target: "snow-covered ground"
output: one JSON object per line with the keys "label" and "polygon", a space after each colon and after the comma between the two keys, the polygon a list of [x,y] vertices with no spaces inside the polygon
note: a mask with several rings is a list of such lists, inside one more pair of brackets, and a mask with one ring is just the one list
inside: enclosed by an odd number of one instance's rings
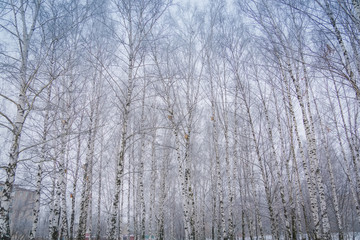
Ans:
{"label": "snow-covered ground", "polygon": [[[346,234],[345,233],[344,240],[360,240],[360,232],[350,232]],[[339,240],[338,235],[339,234],[336,233],[332,234],[332,240]],[[272,240],[272,239],[271,235],[266,235],[265,238],[267,240]],[[246,237],[245,240],[251,240],[250,237]],[[239,238],[236,239],[238,240],[244,240],[241,237]],[[252,240],[258,240],[261,238],[256,238],[256,237]],[[205,239],[208,240],[212,240],[209,238]]]}

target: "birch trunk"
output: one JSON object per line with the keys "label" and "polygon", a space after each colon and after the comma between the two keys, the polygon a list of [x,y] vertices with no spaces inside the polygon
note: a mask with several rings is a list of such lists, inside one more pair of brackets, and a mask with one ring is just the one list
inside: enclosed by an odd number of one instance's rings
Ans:
{"label": "birch trunk", "polygon": [[10,231],[10,220],[9,216],[11,199],[11,195],[15,179],[15,174],[19,157],[19,148],[21,137],[22,128],[25,120],[24,116],[25,106],[25,95],[24,88],[25,87],[21,86],[17,107],[17,111],[15,123],[13,125],[13,134],[11,147],[9,153],[9,162],[6,168],[6,178],[2,192],[1,196],[0,217],[0,238],[6,240],[11,240]]}
{"label": "birch trunk", "polygon": [[[212,67],[210,63],[210,56],[207,56],[207,59],[210,77],[210,89],[211,93],[210,97],[211,107],[212,134],[212,139],[215,156],[215,160],[216,182],[216,186],[217,194],[213,196],[215,197],[214,202],[216,205],[216,197],[220,198],[219,199],[219,210],[220,216],[219,214],[220,219],[216,219],[222,224],[218,226],[218,233],[217,239],[225,238],[227,234],[226,230],[225,213],[224,207],[223,190],[222,182],[221,167],[219,152],[219,147],[218,138],[219,140],[218,127],[216,109],[216,96],[213,79]],[[215,204],[214,211],[216,208]]]}
{"label": "birch trunk", "polygon": [[32,228],[29,235],[30,240],[35,240],[36,233],[38,225],[39,219],[40,205],[41,193],[42,183],[41,185],[43,174],[43,168],[44,162],[48,160],[48,149],[47,138],[49,129],[49,112],[51,96],[51,86],[49,86],[47,96],[47,100],[45,113],[43,127],[42,143],[40,161],[38,164],[37,176],[36,177],[36,192],[35,203],[33,211],[33,221]]}
{"label": "birch trunk", "polygon": [[[295,115],[294,109],[290,92],[290,88],[286,79],[286,77],[280,58],[278,58],[281,72],[285,87],[285,92],[287,97],[287,103],[289,107],[289,112],[291,120],[292,120],[296,138],[301,158],[308,189],[310,201],[310,207],[312,215],[313,222],[315,227],[315,239],[319,239],[320,235],[320,222],[319,218],[318,205],[316,191],[316,184],[314,183],[313,176],[314,169],[308,171],[305,155],[298,129],[297,121]],[[295,77],[292,75],[291,66],[287,66],[289,67],[288,71],[292,79]],[[299,189],[301,189],[300,182],[299,184]],[[297,158],[293,158],[294,161]]]}
{"label": "birch trunk", "polygon": [[[66,112],[65,117],[62,121],[61,126],[62,127],[61,134],[61,138],[60,136],[61,142],[60,151],[58,163],[58,170],[57,179],[58,177],[57,185],[57,189],[56,194],[60,197],[60,201],[59,210],[61,222],[60,227],[60,237],[62,237],[66,240],[68,239],[68,232],[67,209],[66,199],[67,193],[67,179],[66,156],[66,150],[68,137],[70,129],[70,123],[69,125],[70,118]],[[69,110],[69,104],[67,108]]]}
{"label": "birch trunk", "polygon": [[[215,161],[216,177],[217,183],[216,181],[217,188],[216,186],[217,191],[217,195],[219,199],[219,205],[220,219],[221,225],[218,225],[218,233],[221,233],[221,235],[218,235],[218,239],[220,239],[225,236],[226,236],[226,231],[225,214],[224,205],[223,194],[222,177],[221,172],[221,168],[219,152],[218,147],[219,149],[218,136],[218,129],[216,122],[215,117],[212,118],[214,118],[213,123],[213,140],[215,155]],[[215,116],[215,105],[212,104],[212,112],[213,116]]]}
{"label": "birch trunk", "polygon": [[[165,202],[167,194],[167,186],[166,182],[168,177],[168,172],[170,157],[171,154],[169,149],[166,149],[164,159],[161,165],[160,176],[160,194],[159,207],[158,228],[158,232],[156,237],[157,237],[161,240],[165,240]],[[167,136],[170,134],[166,134],[165,140],[165,144],[166,143],[170,141],[170,137]],[[171,228],[173,232],[173,227],[171,224]],[[169,235],[173,236],[173,233]]]}
{"label": "birch trunk", "polygon": [[125,154],[126,142],[127,126],[128,116],[124,116],[124,120],[123,124],[121,142],[120,151],[117,157],[116,179],[115,184],[116,182],[116,188],[115,193],[113,199],[112,209],[112,213],[110,216],[109,220],[109,224],[108,239],[112,240],[116,240],[115,234],[116,226],[116,222],[119,205],[119,198],[121,187],[122,176],[124,171],[124,156]]}
{"label": "birch trunk", "polygon": [[98,113],[99,111],[99,100],[97,100],[94,107],[94,103],[92,103],[90,117],[88,138],[87,145],[87,152],[84,167],[83,183],[83,187],[81,197],[79,225],[77,237],[78,240],[81,240],[85,238],[85,233],[87,232],[91,234],[92,217],[92,178],[93,162],[95,147],[95,140],[97,135],[97,131],[99,119]]}
{"label": "birch trunk", "polygon": [[260,236],[260,240],[265,240],[265,236],[264,234],[262,222],[262,218],[260,212],[258,200],[257,187],[256,189],[255,182],[254,183],[255,176],[253,170],[249,170],[251,171],[249,176],[250,176],[251,181],[250,179],[251,188],[253,189],[252,194],[253,192],[254,206],[254,217],[256,224],[253,223],[253,219],[250,217],[251,219],[249,223],[251,223],[249,225],[250,231],[252,235],[256,232],[256,238],[258,239],[259,236],[258,235],[257,229],[259,230]]}
{"label": "birch trunk", "polygon": [[249,122],[252,134],[252,137],[254,144],[258,162],[259,162],[259,166],[262,178],[264,182],[264,186],[267,203],[270,216],[272,238],[277,239],[279,239],[278,232],[277,224],[276,223],[274,211],[271,199],[271,193],[268,184],[268,178],[266,175],[264,167],[263,162],[260,151],[257,138],[256,138],[254,126],[251,115],[249,106],[245,103],[247,111],[249,120]]}
{"label": "birch trunk", "polygon": [[[130,159],[129,157],[128,170],[128,185],[127,202],[127,220],[126,229],[129,235],[130,231],[130,230],[131,214],[130,216],[131,204],[130,198],[131,196],[131,175],[130,177],[131,169]],[[125,184],[123,183],[121,184],[124,186],[122,186],[124,189]],[[125,192],[123,191],[122,197],[124,196]],[[121,231],[122,230],[118,231],[121,232]]]}
{"label": "birch trunk", "polygon": [[[234,233],[233,214],[233,210],[232,206],[233,206],[234,195],[232,187],[232,175],[230,159],[229,148],[229,129],[228,110],[226,105],[228,101],[227,100],[227,90],[226,83],[224,83],[224,87],[223,100],[224,98],[223,109],[224,113],[223,114],[224,121],[223,126],[225,142],[225,160],[226,166],[227,184],[229,197],[228,218],[228,231],[224,233],[224,239],[228,239],[232,240],[235,238]],[[226,76],[223,77],[226,78]]]}
{"label": "birch trunk", "polygon": [[339,106],[340,116],[342,123],[343,126],[345,130],[345,137],[350,153],[351,161],[353,165],[353,169],[355,177],[356,185],[356,191],[359,192],[360,190],[360,180],[359,167],[356,155],[355,147],[350,134],[349,133],[351,128],[348,125],[345,118],[344,111],[340,98],[340,91],[335,81],[335,80],[333,81],[336,93],[338,106]]}
{"label": "birch trunk", "polygon": [[[278,128],[281,147],[282,158],[286,158],[285,163],[285,167],[287,182],[287,186],[289,190],[288,199],[289,197],[288,204],[290,207],[289,221],[291,217],[291,224],[289,224],[290,232],[289,238],[296,240],[297,238],[297,233],[299,233],[301,240],[302,230],[302,226],[300,218],[301,214],[299,217],[296,217],[296,207],[294,199],[294,192],[292,178],[290,169],[290,165],[291,155],[292,151],[289,152],[289,156],[287,157],[285,140],[283,130],[281,125],[280,108],[279,110],[278,100],[274,88],[272,88],[273,95],[275,106],[276,113],[276,117]],[[291,128],[291,134],[290,132],[291,137],[290,146],[293,147],[293,141],[292,126]],[[289,112],[285,111],[288,126],[290,126],[288,113]],[[283,97],[283,101],[285,105],[285,97]],[[296,198],[296,201],[300,201],[299,198]],[[297,165],[293,167],[297,169]]]}
{"label": "birch trunk", "polygon": [[[96,240],[100,240],[101,236],[101,209],[102,191],[102,178],[103,162],[104,144],[104,140],[102,137],[101,142],[101,148],[98,173],[98,188],[97,195],[98,193],[97,206],[97,213],[96,232]],[[101,136],[103,137],[103,133]],[[121,211],[123,210],[121,209],[120,209]]]}
{"label": "birch trunk", "polygon": [[[335,36],[341,49],[341,51],[345,61],[345,65],[344,66],[347,74],[346,79],[350,84],[354,91],[356,95],[358,102],[360,101],[360,89],[357,84],[356,77],[355,79],[354,73],[351,67],[349,54],[347,50],[342,36],[340,31],[338,27],[333,13],[330,7],[328,0],[324,0],[325,7],[322,4],[317,1],[319,5],[323,8],[329,19],[334,31]],[[352,2],[356,4],[354,5],[357,15],[357,17],[359,17],[358,12],[359,8],[359,2],[356,0],[352,0]]]}
{"label": "birch trunk", "polygon": [[[297,190],[296,193],[296,202],[298,218],[298,227],[300,231],[300,240],[303,234],[301,220],[301,216],[303,215],[306,228],[309,230],[309,225],[306,213],[304,196],[301,184],[301,180],[299,172],[298,163],[297,159],[296,154],[294,139],[294,131],[299,145],[299,136],[297,130],[297,125],[296,118],[292,115],[293,111],[291,97],[290,99],[288,94],[288,100],[284,99],[287,97],[283,96],[284,105],[286,105],[286,100],[289,105],[289,114],[287,111],[285,112],[290,135],[290,152],[289,157],[292,161],[295,174]],[[301,156],[304,165],[303,154]],[[289,177],[289,181],[291,185],[291,181]],[[302,147],[300,144],[298,148]],[[300,150],[301,153],[304,150]]]}
{"label": "birch trunk", "polygon": [[[155,198],[156,194],[155,190],[157,186],[156,181],[157,183],[157,160],[156,149],[155,147],[157,134],[156,127],[153,131],[152,135],[151,150],[151,177],[150,192],[150,196],[149,217],[149,235],[152,236],[155,234],[155,227],[153,221],[153,216],[155,216],[156,210],[154,206],[155,206]],[[160,188],[165,191],[165,188]],[[159,236],[155,236],[156,239]],[[162,195],[162,191],[160,194]]]}
{"label": "birch trunk", "polygon": [[[190,234],[189,239],[191,240],[195,239],[196,235],[196,212],[195,203],[194,186],[192,177],[192,145],[191,145],[193,137],[192,138],[194,122],[194,117],[198,100],[200,84],[200,78],[191,71],[188,71],[187,69],[196,65],[196,60],[194,63],[193,57],[193,53],[189,51],[188,56],[188,63],[185,68],[187,72],[184,77],[186,81],[186,116],[187,116],[185,128],[185,151],[184,155],[185,163],[185,174],[184,172],[186,191],[187,203],[189,210],[189,226]],[[190,46],[194,42],[190,41]]]}
{"label": "birch trunk", "polygon": [[[212,193],[211,200],[211,207],[212,215],[211,234],[211,239],[216,239],[216,235],[217,217],[217,180],[217,175],[216,168],[214,167],[214,163],[212,155],[211,157],[210,166],[211,182],[211,195]],[[215,166],[216,166],[216,160],[215,162]]]}
{"label": "birch trunk", "polygon": [[185,239],[193,239],[195,234],[194,223],[194,216],[193,207],[194,203],[193,198],[193,194],[191,186],[190,159],[189,153],[190,149],[190,138],[191,128],[188,127],[188,130],[185,135],[185,152],[184,156],[185,162],[185,167],[183,164],[181,154],[181,145],[179,133],[178,123],[175,122],[174,118],[173,111],[170,105],[168,106],[169,118],[170,122],[171,120],[172,129],[175,139],[175,144],[176,156],[178,164],[178,174],[180,179],[181,193],[183,205],[184,219]]}
{"label": "birch trunk", "polygon": [[[339,203],[337,194],[335,181],[332,164],[330,159],[329,150],[329,144],[326,138],[325,131],[325,127],[321,118],[321,117],[318,118],[320,119],[318,119],[322,137],[321,141],[324,147],[326,160],[327,162],[328,170],[330,177],[331,190],[333,203],[336,219],[338,226],[338,228],[339,240],[343,240],[344,239],[343,230],[343,226],[339,208]],[[316,99],[314,98],[313,100],[315,108],[317,115],[321,116],[320,113]],[[311,86],[310,89],[310,93],[314,96],[313,90]]]}
{"label": "birch trunk", "polygon": [[359,0],[353,0],[351,1],[355,11],[355,15],[357,19],[357,21],[360,21],[360,4]]}
{"label": "birch trunk", "polygon": [[[235,89],[234,104],[234,119],[233,140],[233,166],[232,177],[234,182],[239,173],[238,172],[238,165],[239,167],[238,159],[239,155],[238,154],[238,144],[239,146],[238,137],[239,139],[238,132],[238,127],[239,123],[237,114],[238,114],[238,87],[237,85]],[[235,209],[235,196],[236,196],[235,192],[236,192],[235,188],[235,184],[233,182],[232,189],[234,199],[232,199],[232,209]],[[239,185],[240,191],[239,190],[240,194],[242,192],[242,188],[241,181]],[[244,225],[242,225],[242,231],[245,231],[244,230]],[[245,235],[244,232],[243,232],[242,236],[244,239]],[[236,235],[234,230],[234,236],[236,240]],[[243,209],[241,210],[242,214],[243,214]],[[243,220],[242,224],[244,224]],[[236,226],[236,222],[234,225]],[[243,215],[242,218],[243,219]]]}
{"label": "birch trunk", "polygon": [[[72,240],[74,237],[74,229],[76,200],[77,194],[77,186],[79,173],[81,157],[81,135],[79,132],[77,139],[77,144],[76,163],[75,170],[73,187],[72,192],[70,196],[71,200],[71,207],[70,226],[70,232],[69,230],[70,238]],[[83,116],[83,115],[81,115],[79,127],[80,132],[82,128]]]}
{"label": "birch trunk", "polygon": [[180,180],[181,189],[181,193],[183,201],[184,220],[185,238],[186,240],[190,239],[191,233],[191,228],[189,218],[190,213],[187,199],[188,197],[186,193],[187,183],[185,180],[185,173],[183,169],[183,165],[181,156],[181,152],[180,145],[181,147],[180,139],[177,127],[174,121],[173,124],[173,130],[175,138],[178,167],[178,172]]}
{"label": "birch trunk", "polygon": [[56,166],[56,162],[54,160],[53,172],[54,176],[52,181],[53,181],[52,187],[51,204],[49,220],[49,239],[54,240],[58,240],[59,234],[59,228],[58,230],[60,215],[59,208],[60,196],[56,194],[57,188],[56,178],[57,174]]}
{"label": "birch trunk", "polygon": [[[118,234],[121,236],[123,236],[124,231],[121,227],[125,217],[124,210],[124,197],[125,193],[124,186],[124,181],[122,181],[121,186],[121,197],[120,210],[119,208],[120,213],[118,227]],[[130,194],[127,195],[130,196]],[[129,224],[129,222],[126,223]],[[130,182],[129,185],[130,187]],[[128,229],[127,227],[126,230]]]}
{"label": "birch trunk", "polygon": [[[285,189],[280,168],[278,157],[278,155],[276,151],[275,146],[273,135],[272,128],[269,115],[268,108],[266,104],[265,98],[262,92],[258,77],[256,75],[256,82],[257,80],[260,96],[260,97],[264,110],[266,124],[267,134],[268,134],[271,147],[271,156],[275,164],[275,171],[278,181],[280,192],[280,196],[282,204],[283,211],[285,223],[286,232],[285,239],[291,236],[290,221],[289,223],[287,208],[287,203],[285,197]],[[275,230],[278,231],[278,229]]]}
{"label": "birch trunk", "polygon": [[[20,153],[19,149],[21,141],[21,135],[27,114],[31,111],[31,107],[26,109],[26,104],[29,99],[27,99],[27,92],[30,84],[33,78],[32,74],[28,74],[28,58],[31,41],[36,25],[40,8],[41,1],[37,0],[34,4],[34,13],[32,17],[30,29],[27,28],[27,20],[25,5],[24,1],[22,0],[19,7],[14,4],[10,5],[14,13],[14,17],[16,20],[20,19],[21,24],[17,25],[17,21],[15,21],[16,34],[19,44],[19,51],[20,55],[19,57],[20,67],[19,71],[20,77],[19,82],[18,99],[16,105],[17,108],[15,120],[11,121],[8,117],[7,119],[11,125],[12,131],[12,135],[11,146],[9,152],[9,161],[6,169],[6,176],[0,200],[0,239],[7,240],[11,240],[10,229],[10,209],[12,198],[11,194],[15,180],[15,175]],[[16,15],[20,13],[20,17]]]}
{"label": "birch trunk", "polygon": [[145,143],[145,111],[146,87],[146,82],[143,87],[143,91],[141,111],[140,127],[141,135],[140,146],[141,146],[140,150],[139,159],[140,163],[139,176],[138,181],[139,179],[139,199],[138,199],[140,206],[139,212],[140,220],[140,239],[143,240],[145,239],[146,209],[144,195],[144,163]]}
{"label": "birch trunk", "polygon": [[[190,240],[195,239],[195,234],[196,230],[195,221],[196,218],[195,213],[195,202],[193,189],[191,168],[190,149],[190,139],[192,131],[191,125],[191,121],[187,128],[187,132],[185,136],[186,143],[185,144],[185,156],[184,156],[186,164],[185,173],[184,175],[185,179],[187,203],[189,210],[189,226],[190,234],[189,238]],[[190,111],[189,118],[191,119],[192,114]]]}
{"label": "birch trunk", "polygon": [[[319,166],[319,162],[317,156],[316,142],[315,135],[311,127],[314,124],[311,122],[309,122],[309,117],[311,120],[311,113],[306,111],[303,96],[300,89],[299,80],[295,78],[292,72],[290,65],[288,64],[289,69],[288,70],[291,78],[295,87],[296,94],[300,107],[302,115],[303,123],[305,129],[305,133],[308,145],[308,151],[310,166],[310,170],[311,174],[315,177],[315,180],[318,186],[319,195],[320,201],[322,225],[323,229],[323,234],[319,236],[320,232],[320,229],[318,229],[317,234],[317,238],[326,239],[330,239],[330,225],[327,213],[327,206],[325,197],[324,186]],[[314,190],[316,187],[314,185]]]}
{"label": "birch trunk", "polygon": [[[243,128],[243,133],[245,137],[244,142],[244,151],[241,152],[242,156],[241,155],[240,159],[244,159],[242,167],[243,179],[243,198],[244,214],[244,218],[247,224],[249,236],[250,239],[255,239],[265,240],[265,238],[262,223],[262,218],[260,214],[259,204],[258,199],[257,188],[255,184],[255,178],[256,178],[253,166],[249,166],[251,161],[252,163],[250,146],[251,136],[249,124],[247,121]],[[258,235],[258,230],[260,234],[260,238]],[[244,227],[245,229],[245,223],[243,223]]]}
{"label": "birch trunk", "polygon": [[[195,205],[191,179],[190,142],[192,131],[194,104],[190,96],[193,94],[191,86],[192,83],[187,78],[186,87],[186,107],[187,113],[184,137],[185,139],[185,144],[183,145],[180,139],[181,135],[180,126],[181,122],[179,119],[175,119],[178,115],[175,116],[174,111],[174,105],[176,100],[170,100],[170,91],[174,90],[173,87],[174,82],[165,82],[157,57],[155,52],[154,57],[154,61],[161,79],[167,92],[164,99],[167,106],[168,119],[175,139],[175,148],[178,171],[178,177],[180,180],[180,187],[183,210],[183,218],[185,234],[185,240],[194,239],[195,235],[195,212],[194,205]],[[198,87],[197,87],[194,100],[195,104],[197,100]],[[182,146],[184,146],[184,155],[182,158]]]}
{"label": "birch trunk", "polygon": [[[109,227],[107,236],[109,240],[115,240],[116,238],[115,232],[116,228],[116,221],[118,212],[119,204],[119,199],[121,187],[122,177],[124,170],[124,161],[127,142],[128,123],[132,98],[134,75],[133,71],[134,69],[134,52],[132,40],[133,36],[132,35],[132,30],[130,29],[129,41],[130,41],[129,51],[128,66],[127,92],[125,100],[124,109],[122,120],[122,127],[121,134],[120,149],[117,158],[116,174],[115,185],[116,186],[112,206],[112,213],[109,218]],[[132,26],[131,20],[129,25]]]}
{"label": "birch trunk", "polygon": [[[335,112],[335,107],[331,99],[330,98],[329,89],[327,88],[328,95],[328,99],[333,110],[332,113],[334,120],[335,127],[337,136],[337,139],[339,143],[342,157],[343,163],[345,167],[345,174],[349,183],[353,199],[353,203],[354,203],[357,215],[358,222],[360,223],[360,208],[359,201],[357,193],[358,179],[357,168],[354,168],[356,177],[355,178],[355,183],[352,181],[354,181],[352,176],[347,158],[343,141],[341,137],[341,135],[338,122],[337,120],[338,118]],[[334,79],[335,90],[336,92],[341,117],[344,118],[342,106],[341,105],[339,93]],[[345,130],[347,129],[345,125]],[[351,150],[351,146],[350,145],[350,150]],[[350,157],[353,159],[353,156]]]}
{"label": "birch trunk", "polygon": [[[255,129],[250,108],[250,106],[247,99],[248,97],[245,92],[244,86],[240,82],[240,78],[237,72],[234,73],[237,74],[236,78],[238,82],[240,91],[242,96],[246,111],[252,138],[254,145],[255,151],[259,165],[258,164],[260,171],[264,184],[265,194],[268,206],[267,205],[269,212],[270,216],[271,228],[272,237],[275,239],[278,239],[278,231],[275,217],[271,199],[271,194],[270,189],[268,185],[268,178],[265,172],[263,159],[262,159],[258,141],[256,136]],[[256,190],[253,191],[256,195]]]}

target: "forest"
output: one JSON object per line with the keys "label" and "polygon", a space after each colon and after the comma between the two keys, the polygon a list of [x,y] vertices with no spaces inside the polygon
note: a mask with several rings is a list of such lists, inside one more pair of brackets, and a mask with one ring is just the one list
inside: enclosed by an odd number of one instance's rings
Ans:
{"label": "forest", "polygon": [[[211,239],[237,240],[294,239],[333,240],[359,239],[360,235],[360,47],[360,0],[198,0],[2,0],[0,7],[0,240],[47,239],[53,240],[114,239],[200,240]],[[24,189],[33,199],[25,204],[31,211],[17,224],[13,219],[22,206],[15,200],[18,189]]]}

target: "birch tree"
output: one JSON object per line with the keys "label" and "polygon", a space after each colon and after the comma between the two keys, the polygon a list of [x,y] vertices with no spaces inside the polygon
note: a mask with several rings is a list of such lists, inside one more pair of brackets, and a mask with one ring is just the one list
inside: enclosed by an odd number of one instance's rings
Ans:
{"label": "birch tree", "polygon": [[116,1],[112,4],[117,10],[116,21],[119,21],[122,27],[120,30],[123,34],[117,35],[121,38],[117,39],[121,43],[123,51],[126,53],[124,61],[126,66],[123,73],[127,76],[127,80],[120,84],[112,75],[113,83],[115,86],[117,99],[122,106],[121,120],[122,124],[121,133],[121,140],[120,147],[117,158],[116,177],[116,189],[113,198],[113,212],[109,219],[109,224],[108,239],[115,239],[115,229],[118,210],[120,190],[121,183],[124,170],[124,161],[126,146],[127,148],[128,123],[132,105],[135,82],[138,75],[138,70],[143,61],[143,46],[151,30],[168,6],[168,2],[161,1],[147,2],[138,1],[134,2],[130,1]]}
{"label": "birch tree", "polygon": [[36,235],[37,227],[38,229],[39,219],[40,206],[41,194],[42,185],[43,171],[44,163],[48,160],[49,156],[48,149],[48,144],[47,144],[49,132],[50,117],[49,110],[50,112],[51,100],[51,85],[50,85],[47,90],[47,98],[45,104],[45,113],[43,126],[42,143],[40,160],[39,160],[37,173],[36,184],[36,194],[35,205],[33,211],[33,221],[32,228],[30,232],[29,237],[31,240],[34,240]]}
{"label": "birch tree", "polygon": [[[14,118],[11,117],[11,114],[1,111],[1,115],[6,121],[6,125],[2,125],[12,133],[12,140],[9,152],[9,159],[6,168],[6,178],[4,186],[2,190],[0,212],[0,239],[11,239],[10,232],[9,218],[10,210],[10,204],[12,199],[11,195],[15,179],[15,175],[20,153],[21,139],[24,124],[32,109],[35,101],[39,94],[46,88],[49,83],[41,84],[36,84],[38,71],[41,66],[43,56],[39,55],[39,62],[33,62],[31,58],[34,55],[32,50],[36,43],[34,37],[38,22],[42,1],[36,1],[30,2],[22,1],[19,2],[13,2],[5,3],[4,8],[8,11],[2,16],[1,23],[1,30],[5,36],[9,36],[9,40],[14,41],[11,48],[16,51],[15,57],[10,54],[10,48],[4,55],[6,59],[14,63],[15,70],[14,75],[10,74],[10,82],[16,92],[14,96],[10,96],[5,93],[1,93],[1,97],[13,105],[16,109],[16,113]],[[35,85],[35,89],[31,88]]]}

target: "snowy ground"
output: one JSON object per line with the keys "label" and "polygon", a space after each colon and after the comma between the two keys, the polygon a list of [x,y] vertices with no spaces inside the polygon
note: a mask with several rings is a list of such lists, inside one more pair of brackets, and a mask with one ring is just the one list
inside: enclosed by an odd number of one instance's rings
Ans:
{"label": "snowy ground", "polygon": [[[360,232],[356,232],[352,233],[348,233],[344,236],[344,240],[360,240]],[[339,238],[338,239],[338,234],[332,234],[332,240],[338,240]],[[270,240],[272,239],[270,235],[269,235],[265,236],[265,238],[266,240]],[[246,240],[250,240],[250,238],[248,237],[246,238],[244,239]],[[242,238],[237,238],[237,240],[242,240]],[[255,239],[257,238],[253,239],[254,240],[258,240],[261,238]],[[207,239],[205,240],[212,240],[209,238]]]}

